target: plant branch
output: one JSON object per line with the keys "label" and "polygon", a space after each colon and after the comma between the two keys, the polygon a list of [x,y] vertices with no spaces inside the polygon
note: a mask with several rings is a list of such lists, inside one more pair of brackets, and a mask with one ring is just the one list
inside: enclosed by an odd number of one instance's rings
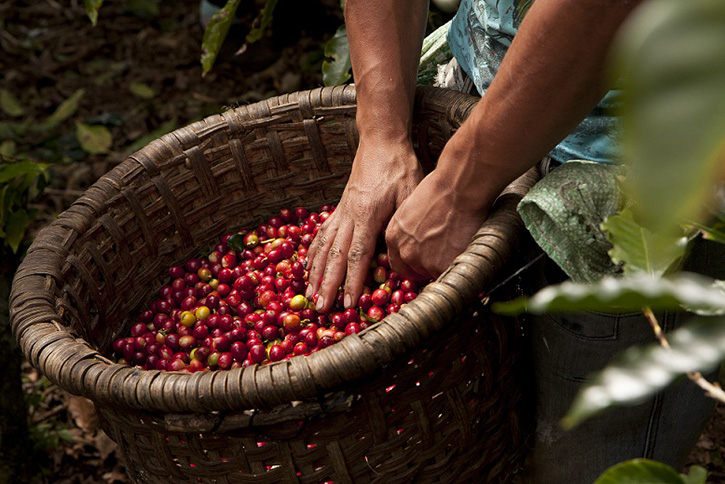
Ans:
{"label": "plant branch", "polygon": [[[713,383],[709,381],[699,372],[687,372],[687,377],[705,391],[706,396],[713,398],[721,402],[725,403],[725,392],[718,383]],[[657,320],[657,318],[649,307],[643,307],[642,312],[652,327],[653,331],[661,346],[665,348],[670,349],[669,343]]]}

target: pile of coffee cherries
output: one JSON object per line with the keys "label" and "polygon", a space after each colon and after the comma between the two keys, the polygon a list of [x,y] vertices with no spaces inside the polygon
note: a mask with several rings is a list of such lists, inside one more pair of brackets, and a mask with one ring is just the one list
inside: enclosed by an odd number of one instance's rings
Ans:
{"label": "pile of coffee cherries", "polygon": [[111,345],[119,363],[150,369],[193,372],[202,370],[229,369],[279,361],[316,352],[336,343],[348,335],[360,332],[417,297],[418,285],[391,270],[384,248],[378,249],[369,271],[363,292],[355,308],[344,309],[342,288],[331,310],[325,313],[315,311],[316,294],[311,300],[305,297],[308,284],[304,262],[310,245],[320,226],[335,209],[332,205],[323,205],[318,212],[309,213],[305,208],[285,209],[255,229],[225,235],[208,256],[186,261],[183,265],[169,267],[169,282],[158,290],[158,298],[138,315],[129,336],[116,339]]}

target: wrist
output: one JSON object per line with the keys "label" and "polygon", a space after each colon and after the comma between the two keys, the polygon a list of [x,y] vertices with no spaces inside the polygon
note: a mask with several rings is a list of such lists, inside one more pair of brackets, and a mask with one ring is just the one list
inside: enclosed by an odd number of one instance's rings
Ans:
{"label": "wrist", "polygon": [[446,145],[439,159],[434,172],[441,188],[450,192],[450,196],[454,198],[457,206],[475,211],[487,211],[501,192],[516,177],[507,172],[505,164],[498,159],[481,143],[477,141],[477,137],[465,136],[465,132],[459,130]]}

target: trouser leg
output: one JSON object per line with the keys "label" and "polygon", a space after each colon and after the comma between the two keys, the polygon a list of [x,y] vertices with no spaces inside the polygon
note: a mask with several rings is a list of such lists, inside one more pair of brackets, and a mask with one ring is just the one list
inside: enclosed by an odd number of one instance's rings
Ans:
{"label": "trouser leg", "polygon": [[[636,457],[650,458],[678,468],[682,466],[712,412],[714,401],[704,396],[703,391],[686,378],[644,402],[634,406],[617,407],[586,421],[571,431],[564,431],[558,424],[569,408],[580,386],[593,373],[605,367],[612,357],[633,344],[655,343],[653,333],[647,321],[640,313],[618,314],[579,313],[575,314],[548,315],[532,318],[531,339],[537,402],[537,422],[534,448],[531,454],[527,474],[531,483],[553,483],[590,484],[607,468],[619,462]],[[722,245],[699,241],[684,269],[722,278],[725,261]],[[679,312],[662,312],[656,315],[665,332],[684,324],[690,315]],[[554,272],[550,266],[544,273],[550,275]]]}

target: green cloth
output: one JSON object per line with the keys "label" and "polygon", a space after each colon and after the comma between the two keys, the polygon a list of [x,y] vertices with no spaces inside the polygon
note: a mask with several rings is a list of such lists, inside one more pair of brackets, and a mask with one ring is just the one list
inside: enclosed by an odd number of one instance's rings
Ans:
{"label": "green cloth", "polygon": [[446,64],[453,58],[447,39],[448,32],[450,28],[451,20],[437,29],[426,37],[423,42],[419,67],[417,77],[417,83],[421,85],[433,85],[436,76],[438,72],[438,66]]}
{"label": "green cloth", "polygon": [[605,217],[619,212],[623,202],[623,197],[616,178],[624,173],[621,167],[586,161],[573,160],[568,162],[553,170],[535,185],[519,204],[518,211],[530,233],[538,244],[574,282],[596,282],[603,276],[619,273],[620,269],[611,261],[608,252],[612,246],[599,226]]}

